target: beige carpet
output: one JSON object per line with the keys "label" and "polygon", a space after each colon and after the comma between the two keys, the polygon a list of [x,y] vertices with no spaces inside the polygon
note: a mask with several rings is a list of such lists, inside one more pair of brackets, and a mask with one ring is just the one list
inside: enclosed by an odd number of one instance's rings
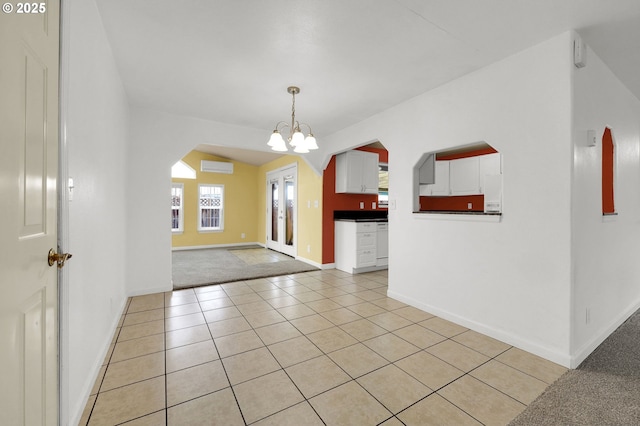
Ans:
{"label": "beige carpet", "polygon": [[283,275],[317,270],[318,268],[278,252],[257,246],[239,247],[176,251],[172,252],[172,277],[174,289],[186,288],[214,284]]}

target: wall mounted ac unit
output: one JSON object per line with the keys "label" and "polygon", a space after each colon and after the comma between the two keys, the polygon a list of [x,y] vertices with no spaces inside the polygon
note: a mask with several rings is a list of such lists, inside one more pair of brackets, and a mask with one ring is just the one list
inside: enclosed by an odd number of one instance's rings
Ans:
{"label": "wall mounted ac unit", "polygon": [[229,174],[233,174],[233,163],[229,162],[221,162],[213,161],[201,160],[201,171],[204,172],[218,173]]}

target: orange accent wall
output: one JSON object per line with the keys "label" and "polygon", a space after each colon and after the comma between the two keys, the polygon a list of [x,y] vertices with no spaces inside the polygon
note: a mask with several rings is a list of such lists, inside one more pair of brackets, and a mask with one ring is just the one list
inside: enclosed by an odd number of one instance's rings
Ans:
{"label": "orange accent wall", "polygon": [[614,198],[614,145],[610,128],[606,128],[602,138],[602,214],[608,214],[615,213]]}
{"label": "orange accent wall", "polygon": [[444,161],[445,160],[452,160],[471,157],[485,155],[499,152],[491,147],[486,147],[488,148],[483,148],[465,152],[445,155],[436,154],[436,160]]}
{"label": "orange accent wall", "polygon": [[[347,194],[335,192],[335,156],[333,156],[323,173],[323,217],[322,260],[322,264],[335,263],[334,250],[335,239],[334,232],[334,211],[339,210],[345,210],[362,211],[359,207],[360,202],[364,202],[364,210],[372,210],[372,203],[375,202],[377,207],[378,195],[360,194]],[[381,149],[365,147],[360,147],[359,150],[377,153],[379,156],[379,162],[388,163],[388,151],[385,149]],[[378,210],[388,210],[386,208]]]}

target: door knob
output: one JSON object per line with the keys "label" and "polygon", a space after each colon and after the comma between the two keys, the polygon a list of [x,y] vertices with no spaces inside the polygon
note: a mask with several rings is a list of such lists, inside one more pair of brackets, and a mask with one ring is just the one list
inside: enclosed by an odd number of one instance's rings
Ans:
{"label": "door knob", "polygon": [[53,267],[54,263],[57,263],[58,268],[62,268],[65,264],[66,260],[72,257],[72,254],[68,253],[57,253],[53,250],[55,249],[50,249],[48,255],[48,265]]}

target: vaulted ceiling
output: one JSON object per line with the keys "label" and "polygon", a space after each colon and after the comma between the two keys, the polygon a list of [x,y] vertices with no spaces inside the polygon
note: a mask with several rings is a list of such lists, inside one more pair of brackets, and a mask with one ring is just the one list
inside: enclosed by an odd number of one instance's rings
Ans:
{"label": "vaulted ceiling", "polygon": [[640,99],[640,0],[211,0],[97,0],[99,8],[127,94],[132,105],[265,130],[265,141],[276,122],[290,118],[291,98],[285,89],[291,85],[298,85],[302,91],[295,99],[298,120],[310,123],[318,139],[438,86],[571,29],[576,30],[630,90]]}

